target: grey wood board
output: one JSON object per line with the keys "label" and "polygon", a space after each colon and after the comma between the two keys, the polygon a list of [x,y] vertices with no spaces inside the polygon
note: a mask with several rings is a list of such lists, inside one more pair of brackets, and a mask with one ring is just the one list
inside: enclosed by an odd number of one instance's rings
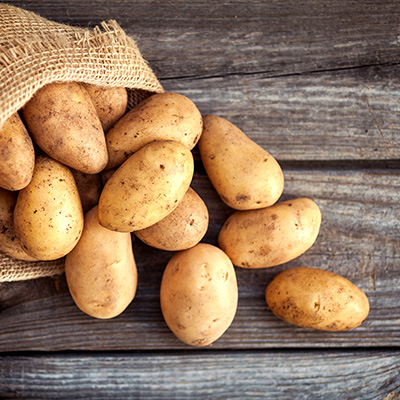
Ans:
{"label": "grey wood board", "polygon": [[[259,270],[236,269],[239,287],[239,307],[234,322],[225,334],[211,347],[220,349],[235,348],[349,347],[400,346],[400,280],[398,269],[400,259],[399,170],[353,170],[299,169],[284,169],[286,180],[283,200],[299,197],[311,197],[320,206],[323,218],[320,234],[312,248],[297,259],[278,267]],[[163,320],[159,304],[159,289],[163,271],[172,253],[153,249],[136,240],[134,247],[139,271],[138,292],[133,302],[121,316],[109,321],[96,320],[83,314],[74,304],[63,277],[2,284],[0,292],[0,351],[47,350],[85,350],[176,349],[189,348],[174,337]],[[362,326],[352,331],[331,333],[308,330],[296,327],[279,320],[269,311],[264,299],[264,292],[267,285],[278,272],[294,266],[308,266],[330,270],[348,278],[367,293],[371,306],[370,315]],[[202,170],[198,168],[192,185],[205,201],[210,211],[210,227],[203,241],[217,245],[217,235],[224,221],[233,211],[221,201]]]}
{"label": "grey wood board", "polygon": [[26,399],[152,399],[256,399],[300,400],[304,399],[333,400],[369,399],[382,400],[388,395],[400,391],[400,352],[396,351],[334,352],[329,351],[312,353],[303,351],[287,352],[261,352],[189,353],[181,352],[156,354],[152,353],[67,355],[63,354],[50,355],[2,357],[0,365],[0,394],[1,398]]}

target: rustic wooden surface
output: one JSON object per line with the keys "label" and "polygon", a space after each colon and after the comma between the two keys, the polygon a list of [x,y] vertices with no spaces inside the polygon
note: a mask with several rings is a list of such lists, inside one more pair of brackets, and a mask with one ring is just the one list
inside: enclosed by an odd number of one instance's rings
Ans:
{"label": "rustic wooden surface", "polygon": [[[122,315],[110,321],[94,320],[78,310],[69,295],[64,276],[0,285],[0,398],[153,398],[352,399],[383,399],[391,393],[400,393],[400,22],[400,3],[396,1],[307,1],[242,1],[230,2],[208,1],[62,1],[7,1],[56,21],[81,26],[94,26],[103,20],[114,19],[135,39],[166,90],[179,92],[191,98],[203,114],[214,113],[231,120],[281,162],[286,180],[282,200],[303,196],[313,198],[321,208],[323,219],[320,234],[314,246],[298,259],[279,267],[257,271],[236,269],[239,283],[239,306],[235,320],[224,336],[207,349],[191,348],[179,342],[165,326],[159,307],[159,287],[163,270],[172,253],[152,249],[137,240],[134,246],[139,272],[139,284],[136,298]],[[317,332],[295,327],[276,319],[265,304],[263,291],[271,279],[281,270],[298,265],[323,268],[345,276],[365,291],[370,300],[371,312],[364,324],[353,331],[338,333]],[[232,211],[221,202],[206,176],[196,149],[196,173],[192,185],[205,200],[210,212],[211,223],[204,241],[215,245],[220,227]]]}

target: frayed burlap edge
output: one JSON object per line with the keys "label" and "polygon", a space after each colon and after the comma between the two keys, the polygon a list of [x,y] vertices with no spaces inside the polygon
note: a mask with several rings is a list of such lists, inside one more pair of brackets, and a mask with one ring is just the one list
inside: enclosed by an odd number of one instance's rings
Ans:
{"label": "frayed burlap edge", "polygon": [[[9,117],[22,108],[37,90],[49,83],[73,81],[93,84],[106,87],[124,87],[128,89],[128,109],[152,94],[163,92],[163,88],[148,64],[143,58],[135,42],[127,36],[115,20],[105,22],[93,29],[85,29],[52,22],[32,12],[0,2],[0,128]],[[12,259],[5,255],[0,254],[0,282],[18,281],[58,275],[64,271],[64,260],[29,262]]]}

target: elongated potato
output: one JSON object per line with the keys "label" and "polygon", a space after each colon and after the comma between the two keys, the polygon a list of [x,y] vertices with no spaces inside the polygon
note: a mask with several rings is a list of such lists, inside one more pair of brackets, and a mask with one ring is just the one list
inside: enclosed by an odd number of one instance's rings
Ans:
{"label": "elongated potato", "polygon": [[31,256],[40,260],[52,260],[60,258],[69,253],[79,241],[83,227],[83,214],[81,202],[74,178],[69,168],[45,155],[40,155],[36,161],[33,177],[28,186],[19,192],[14,211],[14,226],[15,232],[24,250]]}
{"label": "elongated potato", "polygon": [[173,141],[156,141],[149,144],[134,154],[121,166],[116,170],[106,183],[100,196],[99,205],[99,220],[101,225],[109,229],[121,232],[131,232],[146,228],[158,222],[174,211],[190,186],[194,171],[193,155],[183,144]]}
{"label": "elongated potato", "polygon": [[238,302],[238,290],[235,271],[231,262],[225,253],[216,247],[209,244],[200,243],[192,248],[176,253],[169,261],[163,275],[160,293],[161,309],[166,323],[173,333],[184,343],[195,346],[207,346],[221,337],[231,324],[235,316]]}
{"label": "elongated potato", "polygon": [[102,227],[98,221],[98,210],[96,206],[85,214],[85,223],[82,235],[77,245],[66,257],[65,264],[65,269],[68,286],[71,294],[77,306],[85,313],[95,318],[104,319],[112,318],[122,313],[133,300],[137,289],[137,270],[132,247],[131,234],[114,232]]}
{"label": "elongated potato", "polygon": [[204,128],[198,145],[202,161],[211,182],[223,201],[229,206],[238,210],[248,210],[264,208],[272,205],[278,200],[282,193],[284,185],[284,178],[281,168],[276,160],[265,150],[249,138],[237,127],[225,119],[214,115],[206,115],[203,119]]}
{"label": "elongated potato", "polygon": [[127,108],[128,98],[127,90],[122,87],[100,87],[96,85],[84,84],[85,88],[89,94],[94,104],[97,113],[101,122],[104,132],[107,132],[125,113]]}
{"label": "elongated potato", "polygon": [[34,147],[30,136],[20,118],[18,113],[14,113],[4,124],[0,131],[0,187],[10,191],[19,190],[27,186],[31,179],[33,174],[35,159]]}
{"label": "elongated potato", "polygon": [[341,331],[353,329],[362,324],[369,314],[369,304],[368,299],[364,292],[345,278],[332,272],[313,268],[299,267],[289,269],[278,274],[266,288],[266,302],[273,313],[279,318],[289,323],[311,329],[331,331]]}
{"label": "elongated potato", "polygon": [[10,257],[21,260],[30,261],[36,261],[36,259],[30,256],[23,250],[17,237],[16,236],[14,228],[13,217],[14,209],[18,193],[14,191],[10,191],[0,188],[0,252]]}
{"label": "elongated potato", "polygon": [[232,214],[225,222],[219,234],[219,245],[228,255],[236,266],[247,268],[264,268],[279,265],[294,259],[302,254],[312,246],[318,235],[321,222],[321,213],[316,203],[310,199],[300,198],[276,204],[260,210],[238,211]]}
{"label": "elongated potato", "polygon": [[38,91],[22,110],[23,117],[29,131],[37,145],[51,157],[70,167],[88,174],[94,174],[102,171],[107,163],[107,151],[104,132],[92,101],[83,86],[75,82],[68,83],[56,83],[47,85]]}
{"label": "elongated potato", "polygon": [[185,96],[175,93],[160,93],[151,96],[140,103],[121,118],[108,132],[106,136],[109,160],[106,169],[110,169],[120,165],[132,154],[147,144],[155,140],[172,140],[180,142],[186,146],[190,150],[195,146],[202,132],[202,118],[200,112],[192,101]]}
{"label": "elongated potato", "polygon": [[144,229],[133,232],[139,239],[150,246],[160,249],[170,251],[178,251],[187,249],[198,244],[207,232],[209,217],[207,206],[198,194],[190,187],[177,207],[173,212],[159,222]]}

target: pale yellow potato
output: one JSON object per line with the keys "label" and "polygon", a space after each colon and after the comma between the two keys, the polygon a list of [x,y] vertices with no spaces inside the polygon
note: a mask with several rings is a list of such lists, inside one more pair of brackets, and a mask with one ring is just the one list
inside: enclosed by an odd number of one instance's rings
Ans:
{"label": "pale yellow potato", "polygon": [[35,160],[35,154],[32,141],[23,123],[20,118],[18,113],[15,113],[5,122],[0,130],[0,187],[12,191],[19,190],[27,186],[32,177]]}
{"label": "pale yellow potato", "polygon": [[196,106],[191,100],[184,96],[176,93],[159,93],[151,96],[140,103],[123,116],[108,132],[106,136],[109,160],[106,169],[110,169],[121,165],[130,155],[149,143],[155,140],[172,140],[180,142],[186,146],[190,150],[196,145],[202,132],[202,117],[200,112]]}
{"label": "pale yellow potato", "polygon": [[90,96],[94,104],[103,128],[104,132],[107,132],[125,113],[127,108],[128,98],[127,90],[123,87],[102,87],[95,85],[87,84],[83,84]]}
{"label": "pale yellow potato", "polygon": [[141,240],[148,245],[162,250],[173,251],[178,251],[187,249],[192,247],[199,243],[206,233],[208,228],[209,218],[208,210],[206,205],[199,195],[190,187],[177,207],[174,211],[157,223],[141,230],[135,231],[134,234]]}
{"label": "pale yellow potato", "polygon": [[83,211],[85,213],[98,204],[99,199],[103,186],[100,174],[87,174],[77,170],[71,169],[76,183],[81,200]]}
{"label": "pale yellow potato", "polygon": [[137,270],[132,247],[132,242],[130,233],[113,232],[101,226],[98,221],[98,214],[97,205],[85,214],[85,223],[82,235],[77,245],[65,258],[65,271],[69,290],[76,304],[80,310],[93,317],[101,319],[113,318],[122,313],[134,299],[137,287]]}
{"label": "pale yellow potato", "polygon": [[40,260],[52,260],[60,258],[69,253],[77,243],[82,233],[83,225],[83,214],[81,202],[74,178],[69,168],[45,155],[40,155],[36,160],[34,172],[32,179],[28,186],[19,192],[14,211],[14,226],[15,232],[24,250],[31,256]]}
{"label": "pale yellow potato", "polygon": [[18,192],[12,191],[8,191],[0,187],[0,252],[10,257],[21,260],[30,261],[36,261],[36,259],[30,256],[23,250],[15,233],[13,218],[14,209],[17,198]]}
{"label": "pale yellow potato", "polygon": [[211,182],[223,201],[229,206],[238,210],[248,210],[264,208],[274,204],[282,194],[284,185],[284,178],[280,165],[270,154],[246,135],[235,125],[223,118],[213,115],[206,115],[203,119],[203,131],[198,145],[202,161],[208,176]]}
{"label": "pale yellow potato", "polygon": [[260,210],[236,211],[226,220],[219,234],[218,240],[220,248],[226,252],[236,266],[247,268],[265,268],[280,265],[296,258],[308,250],[314,243],[318,235],[321,223],[321,213],[316,203],[310,199],[304,198],[300,198],[283,202]]}
{"label": "pale yellow potato", "polygon": [[235,271],[231,261],[225,253],[218,248],[209,244],[200,243],[192,248],[176,253],[168,263],[163,275],[160,293],[160,299],[163,316],[168,326],[178,339],[187,344],[195,346],[207,346],[214,342],[224,334],[231,324],[235,316],[238,302],[238,289]]}
{"label": "pale yellow potato", "polygon": [[108,158],[104,132],[92,101],[89,95],[83,86],[75,82],[55,83],[47,85],[38,91],[28,103],[22,109],[23,118],[32,137],[41,149],[51,157],[70,167],[89,174],[99,173],[106,166]]}
{"label": "pale yellow potato", "polygon": [[362,324],[369,314],[369,301],[364,292],[347,279],[332,272],[313,268],[299,267],[284,271],[277,275],[266,288],[265,294],[267,303],[272,312],[279,318],[289,323],[306,328],[329,331],[344,331],[353,329]]}
{"label": "pale yellow potato", "polygon": [[172,212],[178,205],[189,188],[194,172],[194,162],[192,152],[181,143],[173,141],[156,141],[147,145],[133,155],[121,166],[116,170],[106,183],[99,199],[99,220],[101,225],[109,229],[121,232],[131,232],[146,228],[158,222]]}

